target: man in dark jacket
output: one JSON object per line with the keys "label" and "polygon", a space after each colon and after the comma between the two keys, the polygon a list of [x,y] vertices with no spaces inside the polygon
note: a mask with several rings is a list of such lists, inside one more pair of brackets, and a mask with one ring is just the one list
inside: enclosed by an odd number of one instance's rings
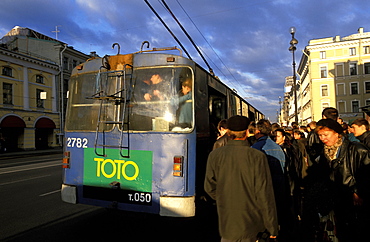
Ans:
{"label": "man in dark jacket", "polygon": [[277,213],[280,227],[282,231],[287,229],[287,223],[286,219],[287,211],[286,211],[288,200],[288,193],[286,185],[286,176],[284,176],[285,168],[285,156],[284,152],[280,146],[269,137],[271,135],[272,127],[270,121],[265,119],[260,119],[256,124],[256,128],[255,135],[257,142],[252,145],[251,147],[261,151],[266,155],[268,162],[272,179],[273,185],[274,195],[277,209]]}
{"label": "man in dark jacket", "polygon": [[313,121],[309,123],[308,126],[310,129],[310,131],[308,135],[308,143],[306,148],[312,162],[315,162],[316,158],[321,154],[323,147],[323,145],[315,131],[317,121]]}
{"label": "man in dark jacket", "polygon": [[219,220],[219,231],[223,241],[232,241],[255,242],[258,233],[267,230],[271,233],[272,237],[276,237],[278,230],[278,224],[272,182],[266,155],[255,149],[248,147],[248,143],[245,141],[248,135],[248,126],[250,122],[248,118],[243,116],[234,116],[228,119],[227,124],[229,129],[228,133],[231,138],[226,145],[216,149],[211,152],[208,157],[206,174],[204,186],[206,192],[216,201]]}
{"label": "man in dark jacket", "polygon": [[367,120],[363,118],[359,118],[354,121],[353,122],[351,126],[353,129],[354,136],[362,143],[369,148],[370,148],[370,137],[369,124]]}

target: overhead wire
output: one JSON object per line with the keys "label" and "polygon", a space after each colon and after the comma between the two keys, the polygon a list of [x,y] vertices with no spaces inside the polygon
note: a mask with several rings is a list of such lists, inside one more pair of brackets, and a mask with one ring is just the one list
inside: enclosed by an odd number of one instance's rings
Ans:
{"label": "overhead wire", "polygon": [[212,68],[210,66],[207,61],[204,57],[202,52],[200,51],[198,46],[195,43],[192,38],[185,29],[180,22],[176,17],[169,7],[165,1],[166,0],[162,0],[162,2],[164,6],[172,17],[177,23],[183,32],[187,37],[197,51],[199,55],[200,55],[204,62],[206,64],[211,75],[214,75]]}
{"label": "overhead wire", "polygon": [[[222,59],[217,53],[209,42],[205,37],[201,31],[197,26],[195,23],[186,11],[178,0],[176,0],[179,5],[189,19],[198,31],[205,41],[210,47],[214,53],[232,77],[239,85],[241,88],[242,86],[242,85],[238,79],[234,76],[230,70],[226,65]],[[226,79],[227,77],[216,64],[212,61],[212,63],[216,66],[218,70],[220,70],[223,75],[224,75]],[[229,83],[233,85],[233,83],[231,82]],[[235,88],[237,87],[235,86],[234,86]],[[242,91],[244,91],[243,88]],[[209,59],[208,55],[207,56]]]}

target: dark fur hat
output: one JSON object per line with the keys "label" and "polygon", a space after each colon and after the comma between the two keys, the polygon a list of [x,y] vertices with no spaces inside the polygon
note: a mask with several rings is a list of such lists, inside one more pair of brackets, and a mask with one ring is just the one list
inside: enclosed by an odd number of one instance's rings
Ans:
{"label": "dark fur hat", "polygon": [[343,129],[341,125],[336,121],[332,119],[328,118],[329,119],[321,119],[321,120],[317,122],[316,126],[318,127],[321,126],[326,127],[338,133],[338,134],[342,134],[343,133]]}

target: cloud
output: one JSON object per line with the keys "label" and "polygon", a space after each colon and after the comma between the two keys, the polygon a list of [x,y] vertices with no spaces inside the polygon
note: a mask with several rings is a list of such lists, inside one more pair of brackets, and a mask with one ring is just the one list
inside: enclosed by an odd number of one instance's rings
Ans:
{"label": "cloud", "polygon": [[[328,37],[338,35],[345,36],[355,33],[359,27],[364,27],[365,31],[370,31],[370,7],[359,0],[348,1],[340,0],[319,0],[303,1],[281,0],[252,1],[238,0],[223,1],[205,0],[178,0],[166,2],[204,53],[208,62],[217,75],[226,83],[237,90],[240,95],[254,97],[247,100],[273,120],[276,118],[276,108],[278,104],[278,96],[283,96],[285,77],[292,75],[292,55],[288,50],[290,38],[289,27],[293,26],[297,28],[296,36],[298,42],[295,62],[299,63],[302,51],[310,39]],[[152,44],[150,48],[157,47],[179,46],[143,0],[113,0],[109,1],[97,0],[32,0],[2,0],[0,30],[0,35],[4,35],[17,25],[30,28],[49,36],[54,37],[55,26],[59,26],[58,38],[79,50],[84,52],[97,51],[99,55],[115,54],[116,50],[111,49],[112,44],[116,42],[120,44],[122,53],[137,52],[140,48],[142,41],[147,40]],[[206,69],[208,69],[194,48],[173,19],[163,7],[160,1],[148,0],[187,49],[193,59]]]}

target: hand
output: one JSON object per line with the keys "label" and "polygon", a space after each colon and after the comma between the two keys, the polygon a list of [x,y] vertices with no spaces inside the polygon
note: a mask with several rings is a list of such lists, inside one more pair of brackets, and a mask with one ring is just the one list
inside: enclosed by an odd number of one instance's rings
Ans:
{"label": "hand", "polygon": [[164,98],[160,91],[158,90],[153,90],[153,95],[157,97],[159,98],[157,99],[164,100]]}
{"label": "hand", "polygon": [[150,101],[152,97],[149,93],[147,93],[144,95],[144,99],[147,101]]}

